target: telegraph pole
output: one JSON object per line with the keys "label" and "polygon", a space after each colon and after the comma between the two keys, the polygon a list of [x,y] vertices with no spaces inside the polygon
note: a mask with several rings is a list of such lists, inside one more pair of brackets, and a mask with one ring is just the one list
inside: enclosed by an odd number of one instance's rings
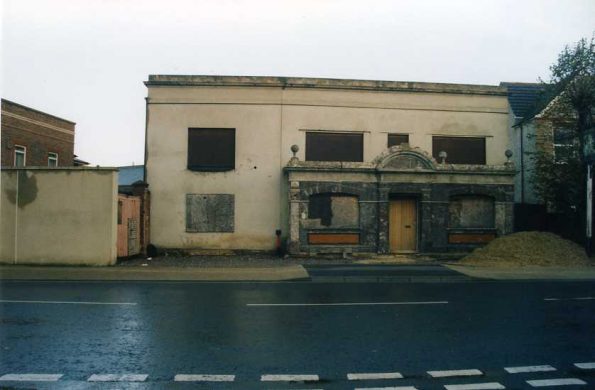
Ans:
{"label": "telegraph pole", "polygon": [[590,128],[583,133],[582,144],[583,161],[585,162],[587,170],[586,181],[586,205],[585,210],[586,214],[585,245],[585,250],[589,258],[592,254],[592,233],[593,197],[593,164],[595,161],[595,128]]}
{"label": "telegraph pole", "polygon": [[587,195],[586,204],[586,238],[585,249],[588,256],[590,257],[592,253],[592,244],[591,246],[592,238],[592,201],[593,197],[592,193],[593,179],[592,163],[587,163],[587,176],[586,197]]}

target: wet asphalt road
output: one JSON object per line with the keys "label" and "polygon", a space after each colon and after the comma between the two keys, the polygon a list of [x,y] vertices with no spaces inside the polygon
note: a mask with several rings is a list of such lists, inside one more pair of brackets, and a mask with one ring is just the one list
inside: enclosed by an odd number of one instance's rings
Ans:
{"label": "wet asphalt road", "polygon": [[[453,383],[497,382],[509,388],[530,388],[524,380],[551,378],[577,378],[588,384],[577,388],[595,388],[595,370],[580,370],[572,364],[579,362],[595,362],[595,298],[595,282],[498,282],[476,281],[367,283],[325,282],[233,283],[139,282],[3,282],[1,286],[0,376],[11,373],[63,374],[59,381],[54,383],[0,382],[0,386],[20,388],[262,388],[337,388],[400,386],[415,386],[419,389],[438,389]],[[320,382],[291,384],[259,382],[263,374],[319,374]],[[204,384],[172,382],[176,374],[236,375],[233,382]],[[86,382],[92,374],[121,374],[125,373],[149,375],[143,383],[113,382],[102,384]],[[478,378],[431,379],[427,370],[479,369],[484,375]],[[373,373],[400,372],[405,379],[347,381],[347,373]],[[551,364],[558,371],[524,374],[508,374],[503,367]]]}

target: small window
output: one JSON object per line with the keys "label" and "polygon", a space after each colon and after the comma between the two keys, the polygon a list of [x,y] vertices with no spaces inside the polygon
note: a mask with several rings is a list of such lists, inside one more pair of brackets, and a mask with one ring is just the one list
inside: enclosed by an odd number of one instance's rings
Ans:
{"label": "small window", "polygon": [[18,145],[15,145],[14,150],[14,166],[17,167],[22,167],[26,165],[26,147]]}
{"label": "small window", "polygon": [[403,144],[409,144],[409,135],[407,134],[388,134],[388,147],[397,146]]}
{"label": "small window", "polygon": [[49,153],[48,154],[48,166],[51,167],[57,167],[58,165],[58,154],[56,153],[51,152]]}
{"label": "small window", "polygon": [[455,164],[469,164],[486,165],[486,151],[485,138],[473,137],[454,137],[434,136],[432,140],[432,156],[439,162],[443,161],[438,155],[443,151],[447,153],[446,163]]}
{"label": "small window", "polygon": [[331,161],[354,162],[363,162],[363,134],[334,133],[322,132],[306,132],[306,161]]}
{"label": "small window", "polygon": [[225,171],[235,169],[235,129],[223,128],[188,128],[188,145],[187,166],[189,170],[200,171]]}
{"label": "small window", "polygon": [[559,129],[554,129],[553,136],[554,157],[556,163],[566,163],[570,160],[578,158],[578,140],[576,134],[573,130],[561,128],[557,128]]}

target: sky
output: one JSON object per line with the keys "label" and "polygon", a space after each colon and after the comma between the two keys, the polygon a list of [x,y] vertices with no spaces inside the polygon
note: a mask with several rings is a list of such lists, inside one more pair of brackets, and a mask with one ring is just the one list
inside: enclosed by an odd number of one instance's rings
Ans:
{"label": "sky", "polygon": [[4,98],[76,122],[75,154],[94,165],[117,166],[143,164],[146,88],[143,83],[152,74],[290,76],[482,84],[496,85],[502,81],[534,82],[549,77],[549,68],[565,45],[595,33],[595,1],[591,0],[448,0],[383,1],[379,0],[261,0],[246,1],[240,0],[1,0],[1,69],[0,94]]}

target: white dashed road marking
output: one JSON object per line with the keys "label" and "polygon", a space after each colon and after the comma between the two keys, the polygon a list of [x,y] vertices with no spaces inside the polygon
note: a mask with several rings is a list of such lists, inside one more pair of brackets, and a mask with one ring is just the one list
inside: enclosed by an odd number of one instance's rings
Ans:
{"label": "white dashed road marking", "polygon": [[575,363],[574,365],[579,368],[582,369],[595,369],[595,362],[585,362],[583,363]]}
{"label": "white dashed road marking", "polygon": [[42,382],[54,382],[59,380],[64,374],[7,374],[0,377],[0,381],[21,381]]}
{"label": "white dashed road marking", "polygon": [[319,381],[319,375],[272,375],[268,374],[261,376],[261,381],[268,381],[291,382],[314,382]]}
{"label": "white dashed road marking", "polygon": [[426,371],[429,375],[435,378],[446,377],[469,376],[476,376],[483,375],[482,371],[475,369],[468,369],[464,370],[456,370],[434,371]]}
{"label": "white dashed road marking", "polygon": [[586,385],[586,382],[579,379],[573,378],[561,378],[557,379],[532,380],[525,381],[530,385],[534,387],[546,387],[552,386],[575,385]]}
{"label": "white dashed road marking", "polygon": [[147,379],[148,375],[146,374],[92,374],[86,381],[93,382],[143,382]]}
{"label": "white dashed road marking", "polygon": [[553,367],[549,365],[539,365],[535,366],[526,366],[512,367],[508,367],[504,368],[507,372],[513,374],[518,373],[541,372],[551,371],[555,371],[557,370]]}
{"label": "white dashed road marking", "polygon": [[354,390],[417,390],[417,388],[412,386],[400,386],[396,387],[384,387],[364,388],[357,388]]}
{"label": "white dashed road marking", "polygon": [[131,302],[103,302],[81,301],[39,301],[33,300],[29,301],[25,300],[0,300],[0,303],[13,303],[36,304],[69,304],[92,305],[137,305],[137,303]]}
{"label": "white dashed road marking", "polygon": [[502,384],[495,382],[491,382],[489,383],[464,384],[445,385],[446,390],[483,390],[502,389],[506,389]]}
{"label": "white dashed road marking", "polygon": [[178,374],[174,376],[174,381],[183,382],[203,382],[201,381],[208,382],[233,382],[235,379],[235,375],[206,375],[184,374]]}
{"label": "white dashed road marking", "polygon": [[554,301],[571,300],[595,300],[595,297],[575,297],[573,298],[545,298],[544,301]]}
{"label": "white dashed road marking", "polygon": [[395,372],[390,373],[348,373],[347,376],[348,380],[366,380],[387,379],[399,379],[403,378],[402,374]]}
{"label": "white dashed road marking", "polygon": [[271,303],[251,303],[245,305],[251,307],[255,307],[298,306],[362,306],[385,305],[427,305],[446,304],[450,303],[447,301],[423,301],[418,302],[357,302],[323,303],[277,303],[279,304]]}

